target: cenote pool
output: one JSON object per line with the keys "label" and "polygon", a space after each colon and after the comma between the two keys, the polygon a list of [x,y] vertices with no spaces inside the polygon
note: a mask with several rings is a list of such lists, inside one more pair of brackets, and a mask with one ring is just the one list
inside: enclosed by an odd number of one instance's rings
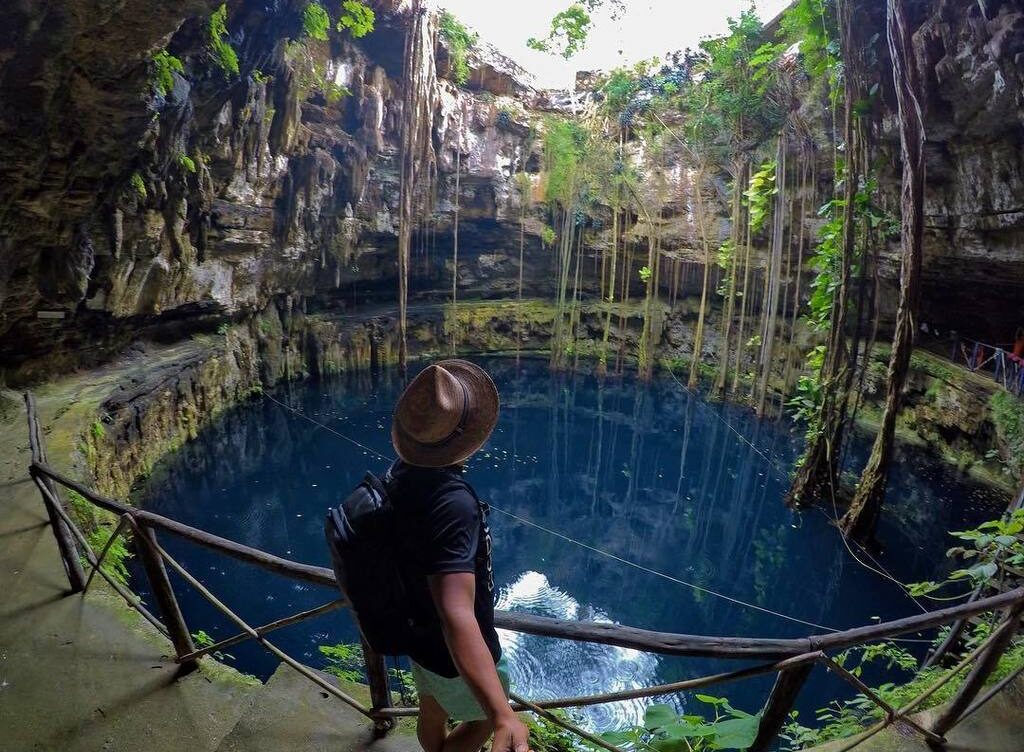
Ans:
{"label": "cenote pool", "polygon": [[[806,622],[836,629],[917,613],[918,608],[898,587],[855,561],[828,520],[831,510],[790,511],[782,504],[787,471],[800,449],[800,431],[785,421],[757,421],[746,408],[707,402],[667,376],[645,386],[629,376],[602,380],[580,375],[551,375],[543,362],[484,359],[502,394],[502,418],[488,446],[471,462],[468,477],[496,510],[491,516],[499,607],[571,619],[605,620],[658,630],[713,635],[798,637],[824,630],[710,595],[709,590]],[[389,456],[389,414],[402,386],[396,373],[362,373],[329,381],[291,384],[269,394],[323,425],[319,427],[266,398],[227,413],[154,471],[136,501],[149,509],[212,532],[302,562],[328,565],[322,534],[323,513],[368,470],[384,471],[383,460],[338,433]],[[887,509],[879,534],[882,566],[904,582],[930,578],[944,567],[945,533],[1000,514],[1003,498],[967,485],[925,456],[904,452],[894,466]],[[635,687],[738,668],[736,663],[658,657],[626,650],[503,633],[516,691],[537,699]],[[279,578],[164,535],[167,549],[251,624],[265,623],[327,601],[329,591]],[[273,641],[303,661],[320,667],[319,645],[355,641],[357,632],[343,611],[276,632]],[[197,594],[178,581],[181,602],[191,628],[221,639],[237,631]],[[640,702],[593,707],[582,720],[592,728],[606,730],[641,717]],[[799,702],[803,720],[836,693],[850,694],[820,669],[815,671]],[[718,688],[738,707],[757,712],[771,684],[770,676]],[[231,648],[234,666],[266,678],[277,662],[253,644]]]}

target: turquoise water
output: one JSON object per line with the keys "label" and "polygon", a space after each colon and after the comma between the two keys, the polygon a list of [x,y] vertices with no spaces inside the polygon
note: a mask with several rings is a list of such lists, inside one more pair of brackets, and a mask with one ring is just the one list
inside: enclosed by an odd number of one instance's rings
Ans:
{"label": "turquoise water", "polygon": [[[896,585],[858,563],[830,523],[831,508],[794,513],[782,504],[789,469],[800,448],[800,430],[783,421],[759,421],[745,408],[708,402],[667,376],[645,386],[628,376],[601,381],[585,375],[551,374],[540,362],[487,359],[479,362],[491,371],[502,395],[502,416],[492,439],[470,464],[468,478],[491,505],[498,607],[572,619],[589,619],[690,634],[795,637],[918,613],[919,609]],[[328,565],[321,529],[324,511],[348,491],[368,469],[382,472],[387,464],[374,453],[390,454],[388,435],[391,409],[402,385],[396,373],[364,374],[327,381],[295,384],[270,392],[269,397],[227,413],[159,467],[139,495],[147,508],[223,536],[302,562]],[[946,532],[998,515],[1003,498],[973,487],[923,454],[900,452],[891,477],[889,501],[879,532],[879,564],[904,582],[929,578],[945,567]],[[546,698],[651,685],[740,667],[736,662],[667,658],[627,650],[503,633],[516,691],[529,697]],[[167,549],[251,624],[265,623],[330,600],[330,591],[277,577],[166,536]],[[308,664],[322,665],[317,646],[356,639],[348,614],[336,613],[277,632],[272,640]],[[217,640],[238,631],[182,583],[179,594],[192,631],[203,629]],[[608,729],[641,717],[642,701],[590,708],[581,719],[592,728]],[[770,687],[771,677],[760,677],[718,689],[740,707],[756,713]],[[805,717],[842,687],[816,669],[799,702]],[[276,661],[254,645],[230,648],[236,667],[266,677]],[[865,447],[854,446],[854,461],[862,461]],[[690,700],[682,696],[671,699],[682,709]]]}

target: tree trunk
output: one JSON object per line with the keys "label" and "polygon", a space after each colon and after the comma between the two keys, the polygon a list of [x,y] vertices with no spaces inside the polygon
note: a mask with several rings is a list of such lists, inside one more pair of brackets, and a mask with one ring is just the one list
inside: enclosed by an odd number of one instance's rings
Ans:
{"label": "tree trunk", "polygon": [[612,313],[612,306],[615,299],[615,281],[617,257],[618,233],[618,225],[619,213],[617,208],[613,207],[612,241],[609,276],[607,282],[607,295],[604,302],[608,306],[605,315],[604,328],[598,366],[599,374],[603,376],[607,371],[607,353]]}
{"label": "tree trunk", "polygon": [[[859,184],[858,163],[857,159],[848,159],[844,176],[843,235],[840,265],[840,278],[831,303],[829,339],[819,377],[822,400],[815,430],[809,432],[808,444],[798,465],[793,483],[786,497],[786,504],[803,505],[833,494],[837,485],[840,450],[845,428],[849,389],[851,381],[850,355],[845,337],[848,308],[847,298],[850,286],[850,275],[855,253],[855,234],[854,213],[856,193]],[[860,82],[853,64],[846,64],[848,74],[845,89],[844,141],[850,155],[856,154],[857,131],[854,127],[854,109],[860,93]],[[844,0],[840,6],[839,18],[845,64],[851,58],[850,25],[850,0]]]}
{"label": "tree trunk", "polygon": [[[732,383],[732,389],[734,393],[738,391],[743,367],[743,358],[745,350],[743,343],[746,313],[748,306],[748,302],[750,287],[750,274],[752,250],[752,231],[749,210],[749,206],[746,211],[745,232],[743,285],[740,297],[740,315],[737,336],[738,345],[736,350],[735,371]],[[753,305],[751,300],[750,311],[752,317],[753,313]]]}
{"label": "tree trunk", "polygon": [[809,161],[805,154],[801,176],[801,192],[799,216],[797,220],[799,224],[799,231],[797,249],[797,269],[793,295],[793,306],[790,326],[787,362],[784,380],[784,388],[787,395],[792,394],[793,355],[797,324],[799,316],[804,248],[805,240],[805,219],[807,215],[807,194],[813,184],[809,177],[814,171],[813,164],[814,156],[812,152]]}
{"label": "tree trunk", "polygon": [[452,315],[451,352],[452,356],[456,355],[458,322],[457,313],[458,252],[459,245],[460,184],[461,166],[461,149],[457,146],[456,154],[455,196],[453,237],[453,260],[452,283]]}
{"label": "tree trunk", "polygon": [[919,306],[923,225],[924,161],[923,156],[924,126],[917,94],[920,88],[913,56],[912,38],[905,9],[905,0],[889,0],[887,12],[887,33],[893,65],[893,75],[898,104],[903,170],[901,201],[901,290],[897,313],[896,327],[887,376],[885,405],[880,428],[850,508],[841,521],[842,530],[856,538],[865,539],[873,534],[885,494],[887,473],[892,454],[896,420],[913,347],[915,324]]}
{"label": "tree trunk", "polygon": [[710,244],[707,237],[702,194],[701,194],[704,170],[701,166],[696,170],[694,196],[697,222],[704,253],[704,267],[701,300],[694,340],[693,353],[687,386],[692,389],[698,385],[699,375],[699,367],[701,363],[706,310],[708,299],[709,281],[712,262]]}
{"label": "tree trunk", "polygon": [[762,341],[761,346],[757,412],[758,417],[764,417],[769,379],[773,363],[775,334],[782,263],[782,253],[786,200],[786,144],[784,135],[780,135],[776,163],[776,184],[777,188],[770,267],[767,271],[768,279],[768,288],[764,306],[764,324],[761,331]]}
{"label": "tree trunk", "polygon": [[738,252],[740,211],[741,207],[740,194],[740,186],[745,183],[746,167],[745,160],[734,167],[734,183],[732,201],[732,230],[731,234],[732,248],[725,272],[727,276],[724,306],[722,349],[720,370],[715,383],[715,391],[720,395],[724,393],[728,375],[730,347],[736,288],[736,256]]}
{"label": "tree trunk", "polygon": [[525,223],[527,192],[528,188],[524,179],[522,193],[520,200],[521,205],[520,210],[519,259],[517,296],[517,317],[518,321],[517,342],[517,366],[522,345],[525,322],[522,313],[525,236]]}
{"label": "tree trunk", "polygon": [[569,319],[573,358],[572,370],[577,371],[579,357],[578,346],[578,326],[581,316],[580,306],[581,268],[581,263],[583,255],[584,227],[580,227],[577,237],[577,253],[575,265],[573,296]]}
{"label": "tree trunk", "polygon": [[407,306],[411,237],[414,214],[414,198],[423,169],[433,152],[430,134],[433,104],[431,99],[436,75],[434,64],[434,33],[430,15],[423,6],[422,0],[412,0],[413,21],[407,34],[404,53],[404,86],[401,119],[401,161],[399,201],[398,263],[399,291],[399,369],[404,374],[407,367]]}

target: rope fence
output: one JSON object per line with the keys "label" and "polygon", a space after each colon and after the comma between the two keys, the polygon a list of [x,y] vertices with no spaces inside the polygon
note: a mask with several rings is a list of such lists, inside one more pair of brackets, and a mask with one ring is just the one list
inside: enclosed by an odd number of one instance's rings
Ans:
{"label": "rope fence", "polygon": [[[194,668],[199,658],[250,639],[317,686],[373,722],[377,733],[386,733],[398,718],[418,715],[417,707],[393,707],[389,677],[383,657],[362,645],[371,701],[365,705],[319,672],[299,662],[267,639],[269,633],[346,607],[331,569],[291,561],[100,495],[49,466],[33,396],[26,394],[32,462],[29,471],[48,513],[72,592],[84,594],[97,574],[174,645],[176,661],[186,670]],[[620,748],[550,711],[667,695],[726,684],[759,675],[776,674],[776,679],[761,711],[757,735],[748,752],[765,752],[774,744],[813,668],[819,665],[842,679],[880,708],[885,718],[840,748],[846,752],[895,722],[907,725],[933,744],[943,744],[945,734],[1008,685],[1020,670],[981,693],[1004,652],[1010,647],[1024,613],[1024,586],[985,598],[975,597],[966,603],[883,623],[792,639],[721,637],[657,632],[618,624],[565,620],[497,610],[494,623],[499,628],[545,637],[617,646],[663,655],[754,661],[753,666],[651,687],[535,702],[512,694],[513,709],[534,713],[608,752],[623,752]],[[892,708],[827,653],[954,623],[988,612],[1001,613],[999,626],[938,682],[902,708]],[[237,560],[292,579],[330,589],[335,597],[321,605],[259,626],[250,625],[168,553],[158,538],[158,532],[178,537]],[[167,566],[241,631],[212,645],[196,647],[170,581]],[[102,568],[115,539],[129,535],[146,575],[160,618],[148,611],[142,601]],[[117,516],[117,523],[98,556],[65,508],[58,487],[70,489],[92,504]],[[970,671],[955,695],[929,729],[908,718],[908,714],[969,666]],[[90,565],[87,576],[82,566],[83,558]]]}

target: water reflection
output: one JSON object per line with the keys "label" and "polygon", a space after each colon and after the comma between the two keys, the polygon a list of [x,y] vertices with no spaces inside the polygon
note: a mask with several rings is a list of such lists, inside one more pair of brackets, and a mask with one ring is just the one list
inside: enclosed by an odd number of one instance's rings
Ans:
{"label": "water reflection", "polygon": [[[625,648],[584,643],[568,643],[502,630],[500,634],[502,647],[509,661],[512,684],[516,687],[528,687],[531,699],[550,699],[640,688],[654,684],[659,661],[656,656]],[[527,571],[501,589],[496,605],[500,609],[525,612],[564,619],[610,622],[609,617],[599,609],[582,605],[573,596],[551,585],[545,575],[535,571]],[[576,711],[578,720],[591,728],[613,728],[641,722],[646,703],[640,700],[605,704]]]}
{"label": "water reflection", "polygon": [[[707,402],[666,378],[644,386],[629,378],[600,381],[585,376],[550,375],[543,363],[487,360],[502,395],[501,420],[491,440],[472,462],[468,475],[484,499],[531,525],[497,511],[492,516],[496,580],[504,606],[571,618],[595,618],[659,630],[698,634],[795,637],[915,613],[917,608],[898,587],[857,564],[847,552],[823,509],[794,514],[782,504],[787,472],[799,449],[799,432],[784,423],[760,423],[744,408]],[[401,383],[392,373],[286,386],[272,394],[328,428],[316,427],[268,399],[226,414],[155,471],[140,497],[147,506],[182,521],[292,559],[326,565],[321,515],[369,469],[382,470],[384,463],[365,447],[390,453],[387,427]],[[944,530],[961,529],[997,513],[998,496],[963,484],[956,476],[922,455],[901,452],[891,477],[889,499],[880,534],[885,550],[879,561],[902,580],[926,579],[943,566]],[[549,696],[632,687],[736,668],[734,663],[663,658],[536,638],[505,635],[518,691],[527,696]],[[329,592],[286,581],[169,539],[166,546],[252,623],[264,623],[329,599]],[[356,638],[348,618],[334,615],[278,633],[281,646],[318,665],[317,645]],[[184,590],[181,597],[191,624],[221,638],[235,631],[198,597]],[[728,692],[737,708],[758,709],[770,679],[732,685]],[[588,714],[587,724],[603,729],[638,715],[639,704],[625,703]],[[275,662],[252,645],[231,650],[242,669],[267,676]],[[817,671],[802,699],[807,713],[833,685]],[[740,605],[718,595],[757,605],[775,614]]]}

